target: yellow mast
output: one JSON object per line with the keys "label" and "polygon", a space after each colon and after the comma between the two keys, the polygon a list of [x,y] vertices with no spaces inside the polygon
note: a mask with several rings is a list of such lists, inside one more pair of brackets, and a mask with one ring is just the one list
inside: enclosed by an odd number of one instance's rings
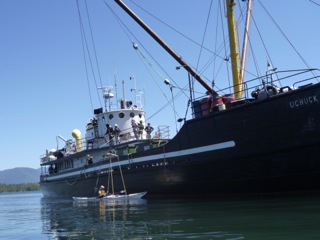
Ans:
{"label": "yellow mast", "polygon": [[235,4],[233,0],[226,0],[227,15],[228,25],[229,39],[230,49],[230,53],[232,68],[233,81],[234,89],[235,99],[241,98],[242,96],[242,83],[240,82],[239,67],[239,53],[238,55],[236,36],[234,16],[233,8]]}

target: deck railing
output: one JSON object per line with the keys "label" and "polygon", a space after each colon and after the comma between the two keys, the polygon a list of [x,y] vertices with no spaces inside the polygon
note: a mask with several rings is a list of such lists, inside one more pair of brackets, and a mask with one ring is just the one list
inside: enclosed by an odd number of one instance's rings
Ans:
{"label": "deck railing", "polygon": [[[120,133],[117,143],[115,136],[111,141],[107,135],[103,136],[99,136],[88,140],[84,138],[80,140],[80,144],[75,141],[68,140],[68,147],[64,146],[63,148],[57,149],[53,149],[40,156],[40,163],[45,164],[55,160],[60,156],[56,156],[59,152],[63,152],[63,157],[68,156],[85,150],[92,149],[97,149],[102,147],[111,146],[116,146],[122,144],[131,142],[136,141],[135,136],[133,132],[128,132],[122,135]],[[153,139],[159,139],[168,140],[170,135],[169,130],[169,126],[163,125],[159,125],[153,135]],[[81,144],[81,149],[78,148]],[[94,143],[97,142],[97,144]]]}

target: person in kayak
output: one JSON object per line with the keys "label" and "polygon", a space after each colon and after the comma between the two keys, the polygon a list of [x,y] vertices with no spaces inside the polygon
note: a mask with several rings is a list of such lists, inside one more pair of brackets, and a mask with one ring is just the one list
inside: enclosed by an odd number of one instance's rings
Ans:
{"label": "person in kayak", "polygon": [[107,191],[106,193],[105,188],[103,185],[101,185],[98,192],[98,198],[102,198],[107,195]]}

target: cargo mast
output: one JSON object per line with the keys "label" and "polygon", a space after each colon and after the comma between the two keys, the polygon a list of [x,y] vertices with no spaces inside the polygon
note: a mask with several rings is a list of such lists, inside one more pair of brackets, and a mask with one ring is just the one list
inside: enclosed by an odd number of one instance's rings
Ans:
{"label": "cargo mast", "polygon": [[233,81],[235,98],[238,99],[242,97],[243,91],[244,72],[246,59],[246,55],[248,38],[249,23],[250,19],[251,7],[251,0],[248,0],[248,4],[247,11],[245,28],[244,39],[242,53],[240,68],[239,67],[239,55],[237,47],[234,14],[233,8],[235,5],[234,0],[226,0],[227,15],[228,25],[229,39],[230,49],[230,53],[232,69]]}

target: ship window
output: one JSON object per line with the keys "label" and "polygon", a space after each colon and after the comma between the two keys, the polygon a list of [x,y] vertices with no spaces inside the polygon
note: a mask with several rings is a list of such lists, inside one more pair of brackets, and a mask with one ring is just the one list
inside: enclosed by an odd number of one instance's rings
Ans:
{"label": "ship window", "polygon": [[130,115],[131,119],[132,118],[135,116],[134,112],[131,112]]}
{"label": "ship window", "polygon": [[113,118],[113,114],[110,114],[109,117],[109,119],[112,119]]}
{"label": "ship window", "polygon": [[139,118],[142,118],[142,114],[139,114]]}
{"label": "ship window", "polygon": [[125,114],[122,112],[120,113],[119,114],[119,118],[124,118]]}

